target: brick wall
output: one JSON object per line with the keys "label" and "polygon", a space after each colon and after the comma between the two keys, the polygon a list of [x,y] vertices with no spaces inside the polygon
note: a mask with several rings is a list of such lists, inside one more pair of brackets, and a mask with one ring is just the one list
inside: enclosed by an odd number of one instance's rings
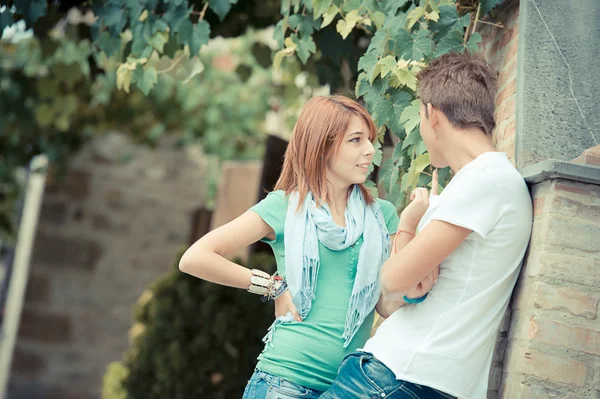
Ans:
{"label": "brick wall", "polygon": [[532,190],[534,201],[534,226],[529,250],[512,302],[512,323],[509,336],[508,349],[506,353],[503,398],[595,398],[600,396],[600,321],[598,317],[598,307],[600,292],[600,186],[559,179],[552,179],[535,185]]}
{"label": "brick wall", "polygon": [[[483,21],[503,26],[495,26],[478,22],[477,31],[483,36],[480,45],[480,53],[496,72],[498,79],[498,90],[496,98],[496,111],[495,116],[497,125],[493,135],[493,143],[499,151],[506,152],[510,160],[515,164],[515,145],[516,123],[515,115],[516,105],[516,84],[519,22],[519,1],[509,0],[500,5],[492,17],[488,17]],[[502,386],[503,371],[505,367],[505,354],[508,343],[508,336],[511,319],[511,313],[509,309],[504,317],[499,330],[491,367],[488,386],[488,399],[495,399],[499,397]]]}
{"label": "brick wall", "polygon": [[109,134],[93,142],[80,153],[63,181],[49,182],[44,197],[20,328],[12,365],[9,397],[32,399],[100,398],[103,374],[108,363],[120,359],[128,345],[127,334],[132,322],[133,304],[149,283],[168,270],[188,239],[191,213],[203,203],[203,162],[201,156],[190,151],[174,150],[166,143],[155,151],[145,148],[136,148],[121,135]]}
{"label": "brick wall", "polygon": [[519,17],[519,1],[510,0],[501,5],[492,18],[488,17],[483,21],[502,25],[503,27],[494,26],[482,23],[478,23],[478,31],[482,36],[483,40],[480,44],[480,52],[486,60],[498,74],[498,92],[496,98],[496,118],[497,126],[494,132],[493,140],[497,149],[507,153],[514,164],[515,156],[515,141],[516,125],[515,118],[516,96],[517,59],[518,47]]}

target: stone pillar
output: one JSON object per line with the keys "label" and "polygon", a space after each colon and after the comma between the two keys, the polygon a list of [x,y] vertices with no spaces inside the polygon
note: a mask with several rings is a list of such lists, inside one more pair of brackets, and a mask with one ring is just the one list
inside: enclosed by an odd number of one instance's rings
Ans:
{"label": "stone pillar", "polygon": [[585,149],[600,144],[600,86],[597,81],[600,74],[600,63],[597,58],[600,53],[600,2],[593,0],[566,1],[560,0],[520,0],[520,33],[517,81],[517,166],[524,167],[549,159],[568,161],[580,155]]}
{"label": "stone pillar", "polygon": [[[512,318],[505,361],[502,397],[508,399],[531,398],[594,398],[600,396],[600,320],[598,313],[598,304],[600,297],[600,168],[588,164],[584,165],[551,160],[522,169],[523,175],[530,184],[534,205],[534,225],[529,249],[512,301]],[[600,153],[600,146],[587,151],[581,159],[593,162],[600,158],[590,153]]]}
{"label": "stone pillar", "polygon": [[528,182],[534,205],[534,221],[532,237],[516,289],[500,329],[491,370],[488,398],[544,398],[567,399],[600,397],[600,319],[597,312],[600,294],[600,151],[598,146],[600,138],[600,88],[596,81],[600,73],[598,58],[600,51],[600,3],[596,0],[569,2],[557,0],[506,0],[495,9],[492,17],[486,21],[503,26],[484,25],[478,29],[482,35],[481,52],[498,73],[499,89],[496,99],[497,128],[493,137],[499,151],[506,151]]}
{"label": "stone pillar", "polygon": [[[225,161],[223,165],[216,200],[216,208],[213,213],[211,224],[211,229],[214,229],[227,223],[241,215],[257,202],[258,194],[258,189],[260,182],[262,167],[262,162],[258,161],[240,162],[242,161]],[[226,254],[229,259],[239,258],[243,261],[247,261],[249,249],[245,248],[231,254]]]}

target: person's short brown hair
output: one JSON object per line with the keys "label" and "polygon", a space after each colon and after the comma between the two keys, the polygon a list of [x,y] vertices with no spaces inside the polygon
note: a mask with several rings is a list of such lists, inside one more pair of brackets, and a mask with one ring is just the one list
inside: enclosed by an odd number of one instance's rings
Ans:
{"label": "person's short brown hair", "polygon": [[491,136],[496,124],[494,116],[495,111],[496,81],[496,75],[488,64],[479,57],[467,54],[449,53],[436,58],[425,68],[418,73],[418,86],[422,103],[426,105],[430,103],[434,107],[442,111],[454,127],[462,128],[470,128],[475,127],[484,131],[487,135]]}

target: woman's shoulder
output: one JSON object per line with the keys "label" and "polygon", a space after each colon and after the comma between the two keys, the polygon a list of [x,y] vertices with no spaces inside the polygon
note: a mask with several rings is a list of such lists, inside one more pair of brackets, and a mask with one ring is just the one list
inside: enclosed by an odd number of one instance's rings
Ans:
{"label": "woman's shoulder", "polygon": [[384,212],[396,211],[396,209],[395,205],[391,203],[391,202],[384,199],[379,198],[375,198],[375,202],[379,205]]}

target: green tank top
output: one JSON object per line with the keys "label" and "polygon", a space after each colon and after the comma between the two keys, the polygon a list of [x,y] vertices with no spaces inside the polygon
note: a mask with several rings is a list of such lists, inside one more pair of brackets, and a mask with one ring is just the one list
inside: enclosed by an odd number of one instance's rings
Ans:
{"label": "green tank top", "polygon": [[[374,310],[367,318],[356,334],[348,347],[344,349],[342,337],[347,311],[357,269],[358,254],[363,241],[361,236],[355,244],[341,251],[332,251],[319,243],[320,266],[316,288],[316,296],[310,312],[304,321],[279,324],[275,328],[271,342],[258,357],[257,369],[312,389],[323,391],[328,389],[336,375],[339,365],[346,355],[362,347],[369,338],[374,316]],[[275,240],[262,239],[272,247],[276,260],[279,274],[285,277],[284,227],[288,201],[283,191],[274,191],[251,209],[261,217],[275,232]],[[388,201],[377,199],[381,207],[389,233],[394,235],[399,221],[395,207]]]}

